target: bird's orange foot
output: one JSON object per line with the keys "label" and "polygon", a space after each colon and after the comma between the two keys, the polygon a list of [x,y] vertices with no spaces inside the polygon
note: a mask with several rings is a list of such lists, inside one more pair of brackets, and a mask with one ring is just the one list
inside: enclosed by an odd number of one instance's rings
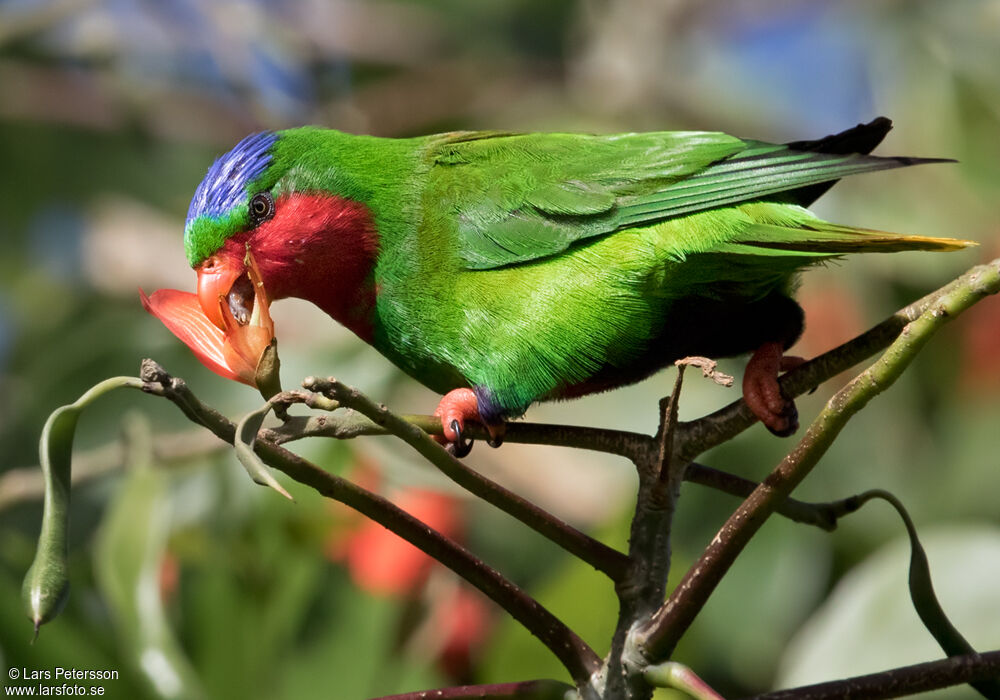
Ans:
{"label": "bird's orange foot", "polygon": [[443,436],[434,436],[435,440],[446,447],[450,446],[452,453],[459,458],[466,456],[472,450],[473,440],[462,440],[466,421],[470,420],[483,424],[491,436],[487,443],[492,447],[498,447],[502,444],[505,426],[503,422],[492,424],[483,420],[479,411],[478,398],[471,388],[460,388],[451,391],[442,398],[434,414],[442,420]]}
{"label": "bird's orange foot", "polygon": [[794,402],[783,394],[777,380],[779,372],[790,370],[805,362],[804,358],[791,356],[783,357],[783,345],[779,342],[768,342],[759,347],[748,362],[743,379],[743,391],[744,399],[752,411],[771,433],[783,438],[794,433],[798,427],[798,414]]}

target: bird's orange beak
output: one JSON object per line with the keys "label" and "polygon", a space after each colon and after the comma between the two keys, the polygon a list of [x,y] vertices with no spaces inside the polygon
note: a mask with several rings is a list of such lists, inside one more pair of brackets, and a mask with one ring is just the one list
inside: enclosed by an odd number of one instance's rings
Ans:
{"label": "bird's orange beak", "polygon": [[248,273],[248,267],[230,257],[211,256],[197,268],[197,294],[199,302],[206,316],[219,328],[225,330],[226,326],[225,319],[220,304],[226,303],[231,291],[238,280]]}
{"label": "bird's orange beak", "polygon": [[220,258],[211,258],[198,268],[197,294],[175,290],[158,290],[148,297],[140,290],[143,306],[189,347],[204,365],[221,376],[255,386],[268,398],[279,391],[278,362],[273,322],[269,314],[269,302],[257,267],[249,252],[241,264],[226,263]]}

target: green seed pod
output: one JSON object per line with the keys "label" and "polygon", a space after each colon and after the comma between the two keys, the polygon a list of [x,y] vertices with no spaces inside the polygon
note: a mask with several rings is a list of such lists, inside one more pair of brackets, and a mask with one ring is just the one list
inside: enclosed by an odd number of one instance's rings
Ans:
{"label": "green seed pod", "polygon": [[40,626],[58,615],[67,600],[69,591],[67,534],[70,491],[72,444],[79,413],[95,399],[114,389],[122,387],[142,388],[142,380],[130,377],[115,377],[99,383],[86,392],[74,403],[61,407],[52,413],[44,426],[40,440],[39,457],[45,485],[42,525],[35,557],[26,575],[22,588],[22,598],[37,635]]}
{"label": "green seed pod", "polygon": [[35,558],[25,577],[22,589],[22,597],[37,634],[40,625],[50,620],[60,612],[68,598],[69,586],[67,560],[67,533],[70,492],[70,468],[73,437],[79,412],[73,405],[62,407],[51,414],[43,429],[40,441],[40,462],[45,484],[42,526]]}

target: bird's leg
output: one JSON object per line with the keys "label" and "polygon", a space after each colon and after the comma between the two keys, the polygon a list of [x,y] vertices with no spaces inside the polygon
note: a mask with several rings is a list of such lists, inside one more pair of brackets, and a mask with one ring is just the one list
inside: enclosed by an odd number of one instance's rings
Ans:
{"label": "bird's leg", "polygon": [[504,423],[491,424],[483,420],[480,413],[478,398],[471,388],[459,388],[451,391],[442,398],[434,414],[442,419],[443,436],[434,436],[434,439],[443,445],[451,445],[456,457],[463,457],[471,451],[473,441],[463,442],[462,435],[467,420],[478,422],[485,426],[490,435],[488,443],[493,447],[499,447],[503,440]]}
{"label": "bird's leg", "polygon": [[777,381],[778,373],[795,368],[804,362],[804,358],[792,356],[783,356],[784,345],[780,342],[766,342],[756,350],[746,366],[743,382],[743,393],[745,401],[753,412],[774,435],[785,437],[793,434],[798,429],[798,417],[797,410],[793,401],[784,396]]}

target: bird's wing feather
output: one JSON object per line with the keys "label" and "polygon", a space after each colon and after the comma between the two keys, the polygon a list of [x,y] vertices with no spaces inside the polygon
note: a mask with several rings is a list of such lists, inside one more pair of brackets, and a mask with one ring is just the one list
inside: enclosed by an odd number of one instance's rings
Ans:
{"label": "bird's wing feather", "polygon": [[648,226],[677,216],[769,197],[855,174],[925,162],[931,159],[895,158],[795,150],[788,146],[742,140],[718,132],[662,132],[600,136],[577,134],[512,134],[501,132],[459,132],[443,136],[431,146],[430,190],[437,206],[454,218],[457,235],[457,251],[467,269],[488,269],[539,259],[562,252],[576,242],[630,228]]}
{"label": "bird's wing feather", "polygon": [[933,161],[929,159],[879,157],[859,154],[835,154],[794,151],[786,147],[751,143],[743,153],[710,166],[703,171],[651,194],[639,196],[620,203],[620,227],[644,225],[676,216],[762,198],[851,175]]}
{"label": "bird's wing feather", "polygon": [[729,245],[733,250],[721,246],[720,251],[736,252],[735,248],[740,247],[743,252],[757,256],[812,255],[827,257],[862,252],[897,252],[917,250],[936,251],[951,251],[977,244],[973,241],[949,238],[900,234],[831,223],[813,218],[795,226],[786,226],[758,223],[745,228]]}
{"label": "bird's wing feather", "polygon": [[610,233],[618,228],[617,216],[622,197],[647,195],[705,169],[709,164],[743,150],[745,142],[725,134],[704,132],[676,132],[598,136],[579,134],[484,134],[462,132],[449,135],[432,145],[430,187],[436,211],[447,211],[456,223],[458,252],[468,269],[487,269],[545,257],[562,251],[579,240]]}

